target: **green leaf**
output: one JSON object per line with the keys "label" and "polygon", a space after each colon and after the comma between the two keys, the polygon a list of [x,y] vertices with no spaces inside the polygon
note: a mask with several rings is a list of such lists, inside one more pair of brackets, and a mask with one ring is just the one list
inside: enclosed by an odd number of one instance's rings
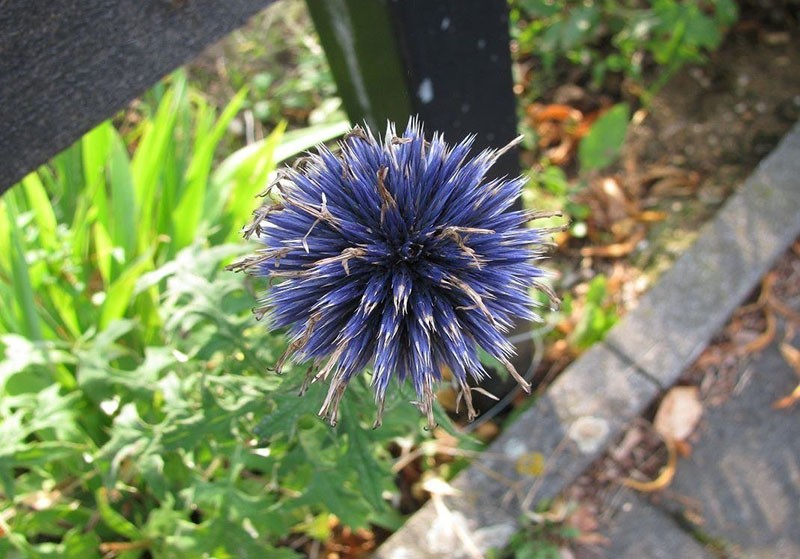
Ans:
{"label": "green leaf", "polygon": [[8,244],[11,251],[11,263],[12,283],[16,296],[16,301],[21,312],[24,329],[22,333],[29,338],[36,340],[42,339],[42,330],[39,315],[35,301],[34,293],[23,243],[17,223],[17,208],[16,203],[12,196],[7,196],[5,200],[8,218],[10,223],[9,234],[10,238]]}
{"label": "green leaf", "polygon": [[739,16],[739,11],[737,3],[733,0],[713,0],[713,4],[715,5],[715,15],[718,22],[724,26],[729,26],[736,22]]}
{"label": "green leaf", "polygon": [[100,329],[105,329],[108,325],[124,316],[133,296],[137,280],[147,271],[153,268],[150,254],[145,254],[123,272],[118,279],[111,284],[107,289],[99,323]]}
{"label": "green leaf", "polygon": [[528,13],[526,14],[533,18],[547,18],[558,14],[562,7],[558,2],[543,0],[518,0],[517,4]]}
{"label": "green leaf", "polygon": [[131,164],[131,169],[135,186],[139,212],[137,226],[140,253],[145,252],[155,240],[157,214],[159,198],[168,198],[172,196],[171,192],[162,193],[159,197],[158,186],[158,179],[163,167],[175,129],[179,106],[185,101],[186,89],[186,79],[182,73],[177,73],[173,85],[163,96],[154,121],[146,123],[142,137]]}
{"label": "green leaf", "polygon": [[367,527],[369,518],[370,508],[359,490],[358,484],[354,484],[349,471],[345,468],[332,468],[330,469],[315,469],[310,481],[303,495],[289,504],[293,507],[306,505],[316,508],[322,506],[327,510],[338,517],[342,524],[353,529]]}
{"label": "green leaf", "polygon": [[23,179],[22,184],[29,207],[34,213],[36,223],[39,229],[40,241],[45,248],[52,250],[54,247],[54,240],[57,226],[57,222],[50,199],[39,177],[36,173],[31,173]]}
{"label": "green leaf", "polygon": [[62,539],[63,545],[63,559],[100,559],[101,555],[99,551],[99,547],[101,542],[99,536],[93,531],[87,531],[82,527],[75,527],[67,532]]}
{"label": "green leaf", "polygon": [[387,504],[383,497],[383,492],[390,484],[393,474],[387,464],[377,459],[375,446],[369,434],[373,431],[366,429],[359,424],[358,415],[349,403],[343,401],[343,409],[344,419],[342,423],[348,440],[348,451],[341,463],[341,467],[352,469],[357,473],[360,491],[363,496],[377,512],[387,508]]}
{"label": "green leaf", "polygon": [[92,224],[93,239],[95,247],[95,256],[97,268],[103,280],[103,284],[107,286],[111,284],[113,280],[111,276],[113,252],[114,252],[113,242],[110,234],[103,221],[99,220]]}
{"label": "green leaf", "polygon": [[348,121],[344,121],[322,124],[300,129],[290,131],[283,134],[281,141],[274,153],[274,162],[277,164],[289,159],[307,150],[341,136],[350,130],[351,127]]}
{"label": "green leaf", "polygon": [[[235,152],[223,161],[212,176],[211,183],[216,200],[213,207],[207,207],[205,212],[209,219],[216,221],[223,219],[227,232],[227,241],[239,236],[235,233],[246,223],[257,205],[256,196],[267,187],[269,174],[275,169],[274,152],[285,129],[286,122],[282,122],[267,138]],[[224,208],[224,214],[220,215],[221,208]]]}
{"label": "green leaf", "polygon": [[108,122],[104,122],[93,129],[81,139],[81,152],[83,164],[83,174],[85,182],[85,190],[92,201],[96,219],[107,228],[109,224],[105,175],[105,168],[111,148],[112,125]]}
{"label": "green leaf", "polygon": [[[136,250],[137,225],[136,216],[138,212],[133,179],[131,172],[131,165],[126,148],[119,134],[114,130],[112,134],[112,142],[110,155],[108,163],[110,180],[111,202],[113,220],[110,224],[111,236],[113,246],[122,248],[124,256],[123,262],[128,262],[133,258]],[[111,279],[118,277],[116,272]]]}
{"label": "green leaf", "polygon": [[208,180],[216,148],[231,122],[241,107],[247,95],[247,89],[242,89],[229,103],[209,134],[205,136],[200,144],[195,148],[187,174],[186,184],[180,200],[174,210],[172,215],[173,221],[177,226],[175,230],[174,241],[176,250],[189,245],[196,237],[203,213],[208,185]]}
{"label": "green leaf", "polygon": [[301,417],[309,415],[316,415],[323,394],[321,385],[317,383],[309,388],[308,393],[299,397],[297,393],[287,392],[275,394],[276,407],[272,412],[263,417],[254,430],[255,434],[262,439],[269,439],[282,436],[292,438]]}
{"label": "green leaf", "polygon": [[613,163],[618,157],[626,136],[630,118],[628,104],[622,103],[616,105],[600,117],[592,126],[589,132],[581,141],[578,152],[580,167],[582,172],[601,169]]}
{"label": "green leaf", "polygon": [[108,493],[106,487],[102,487],[95,491],[95,500],[97,505],[97,509],[104,523],[111,529],[118,534],[131,540],[138,540],[142,538],[142,533],[133,523],[128,520],[121,514],[112,508],[108,498]]}
{"label": "green leaf", "polygon": [[587,37],[594,33],[600,14],[599,8],[595,6],[584,6],[571,10],[569,17],[562,28],[560,42],[561,40],[561,46],[565,51],[573,48],[586,41]]}

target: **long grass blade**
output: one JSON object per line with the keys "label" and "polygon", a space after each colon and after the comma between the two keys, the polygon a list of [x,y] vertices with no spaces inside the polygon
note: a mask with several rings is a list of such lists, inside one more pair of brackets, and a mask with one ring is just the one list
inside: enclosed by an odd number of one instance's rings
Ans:
{"label": "long grass blade", "polygon": [[112,278],[117,278],[123,265],[134,258],[136,253],[137,223],[136,225],[137,204],[128,154],[124,144],[118,133],[113,131],[110,154],[108,163],[110,184],[111,206],[109,227],[113,245],[121,250],[121,254],[114,261],[112,267]]}
{"label": "long grass blade", "polygon": [[247,90],[243,89],[234,97],[224,110],[211,131],[198,143],[187,173],[187,180],[183,195],[173,214],[173,222],[182,224],[176,229],[174,238],[175,250],[188,246],[196,237],[202,217],[205,204],[208,181],[216,149],[226,131],[231,121],[239,111],[246,97]]}
{"label": "long grass blade", "polygon": [[5,202],[10,225],[8,229],[11,266],[11,277],[16,301],[21,317],[22,333],[31,340],[42,340],[42,330],[35,302],[34,290],[32,286],[24,245],[17,222],[19,214],[16,200],[12,197],[13,192],[9,192],[5,198]]}
{"label": "long grass blade", "polygon": [[154,237],[159,197],[158,180],[175,127],[178,106],[185,96],[186,80],[181,74],[177,74],[173,86],[163,96],[154,121],[146,125],[139,145],[133,158],[131,166],[139,212],[137,221],[139,233],[138,250],[140,254],[145,252]]}

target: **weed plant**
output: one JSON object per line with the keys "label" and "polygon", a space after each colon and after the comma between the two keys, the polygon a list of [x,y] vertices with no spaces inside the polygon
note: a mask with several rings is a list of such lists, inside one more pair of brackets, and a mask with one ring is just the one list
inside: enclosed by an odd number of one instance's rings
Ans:
{"label": "weed plant", "polygon": [[417,412],[402,405],[378,432],[368,428],[374,410],[369,388],[357,384],[343,403],[348,420],[333,431],[314,417],[322,395],[296,396],[302,374],[270,375],[264,370],[286,348],[284,337],[252,321],[252,286],[221,268],[251,248],[239,241],[239,227],[248,221],[257,194],[278,161],[342,133],[348,126],[341,122],[283,134],[280,125],[267,139],[236,152],[217,165],[217,146],[247,93],[242,90],[219,115],[178,73],[164,90],[156,109],[125,138],[107,121],[7,193],[0,201],[0,422],[0,556],[7,557],[296,557],[297,553],[281,545],[292,534],[325,540],[335,523],[358,527],[371,522],[393,528],[399,521],[385,497],[395,491],[386,441],[421,433]]}

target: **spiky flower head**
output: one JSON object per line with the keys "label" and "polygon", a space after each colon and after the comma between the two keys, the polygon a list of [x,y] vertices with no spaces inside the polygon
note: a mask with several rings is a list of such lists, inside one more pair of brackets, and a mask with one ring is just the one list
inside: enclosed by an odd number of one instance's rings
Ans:
{"label": "spiky flower head", "polygon": [[515,349],[505,336],[516,320],[537,320],[531,291],[535,286],[548,292],[539,282],[544,273],[536,264],[546,251],[548,230],[527,227],[528,222],[554,213],[510,210],[525,184],[523,178],[490,180],[485,177],[496,160],[516,142],[499,150],[486,150],[471,158],[472,137],[450,148],[438,133],[426,142],[420,125],[413,120],[399,137],[390,124],[384,142],[377,141],[370,131],[356,127],[341,142],[338,154],[322,146],[281,173],[264,194],[268,199],[245,232],[245,237],[255,236],[265,246],[230,268],[277,280],[255,310],[258,317],[268,315],[273,327],[288,327],[290,345],[275,367],[279,373],[287,358],[313,362],[305,383],[329,378],[329,390],[319,414],[335,425],[339,403],[349,381],[371,364],[371,380],[378,406],[376,426],[380,424],[383,405],[392,378],[402,383],[409,378],[417,394],[417,404],[433,426],[434,390],[448,368],[472,419],[475,415],[468,378],[478,382],[487,375],[478,355],[479,347],[503,364],[524,389],[530,388],[509,361]]}

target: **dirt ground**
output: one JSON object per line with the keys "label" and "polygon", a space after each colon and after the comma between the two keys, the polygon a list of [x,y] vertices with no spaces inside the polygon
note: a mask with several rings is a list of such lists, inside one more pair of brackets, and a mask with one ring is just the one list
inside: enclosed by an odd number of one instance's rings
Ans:
{"label": "dirt ground", "polygon": [[648,237],[652,245],[639,255],[639,265],[655,264],[656,269],[663,269],[683,250],[695,232],[724,201],[735,188],[775,146],[794,123],[800,120],[800,33],[786,30],[773,30],[745,21],[732,31],[722,48],[712,56],[707,65],[683,70],[662,90],[640,122],[632,127],[623,157],[626,173],[639,174],[653,168],[680,169],[690,173],[690,181],[662,183],[665,196],[658,198],[657,207],[666,212],[666,219],[654,225]]}

